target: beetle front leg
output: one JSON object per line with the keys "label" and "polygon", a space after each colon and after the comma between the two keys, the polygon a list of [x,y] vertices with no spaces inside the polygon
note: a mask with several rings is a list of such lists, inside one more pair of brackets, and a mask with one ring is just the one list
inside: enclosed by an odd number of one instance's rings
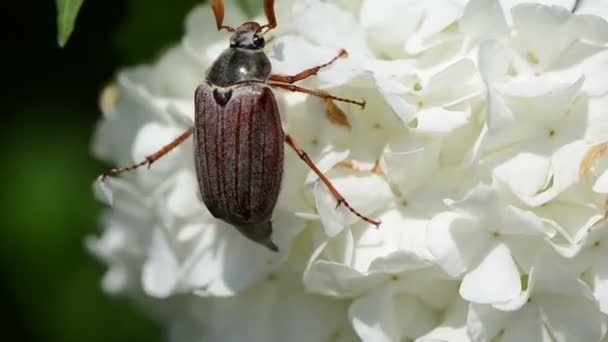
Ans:
{"label": "beetle front leg", "polygon": [[270,75],[269,80],[272,81],[291,84],[317,74],[319,70],[332,64],[340,58],[347,57],[347,53],[345,49],[341,49],[338,54],[338,55],[333,58],[328,62],[312,68],[307,69],[294,75],[280,75],[278,74],[274,75]]}
{"label": "beetle front leg", "polygon": [[268,83],[270,86],[285,89],[294,92],[300,92],[319,97],[325,100],[331,99],[332,100],[355,104],[360,106],[362,110],[365,108],[366,102],[364,101],[358,101],[350,99],[338,97],[334,96],[322,91],[314,90],[301,87],[291,84],[286,84],[270,82]]}
{"label": "beetle front leg", "polygon": [[133,170],[145,165],[149,167],[152,163],[161,158],[175,148],[185,141],[193,132],[193,128],[191,127],[175,139],[173,141],[154,153],[146,156],[144,160],[140,162],[126,167],[116,168],[111,169],[104,172],[100,175],[102,181],[109,176],[126,172]]}
{"label": "beetle front leg", "polygon": [[342,195],[338,191],[329,180],[317,167],[309,157],[307,153],[296,145],[292,138],[289,135],[285,134],[285,141],[296,153],[312,170],[327,187],[337,202],[337,206],[343,205],[356,216],[378,228],[381,223],[379,220],[374,220],[367,217],[363,215],[353,208],[350,205]]}

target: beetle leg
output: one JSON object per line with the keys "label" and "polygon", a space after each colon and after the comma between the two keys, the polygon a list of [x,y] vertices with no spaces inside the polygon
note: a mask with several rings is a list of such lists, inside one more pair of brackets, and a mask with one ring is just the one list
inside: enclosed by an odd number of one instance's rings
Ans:
{"label": "beetle leg", "polygon": [[101,179],[103,180],[107,177],[113,175],[118,174],[129,171],[134,170],[142,166],[146,165],[150,167],[152,163],[161,158],[183,142],[192,134],[193,128],[191,127],[171,142],[154,153],[146,156],[144,160],[140,162],[126,167],[116,168],[111,169],[106,171],[101,174]]}
{"label": "beetle leg", "polygon": [[216,20],[217,29],[219,30],[224,29],[228,30],[229,32],[233,32],[236,30],[233,28],[228,26],[224,26],[223,23],[224,15],[224,11],[223,0],[212,0],[211,2],[211,6],[215,16]]}
{"label": "beetle leg", "polygon": [[319,97],[325,100],[331,99],[332,100],[350,103],[358,105],[364,110],[366,103],[365,101],[358,101],[350,99],[338,97],[329,94],[325,92],[321,91],[314,90],[301,87],[291,84],[285,84],[272,82],[268,82],[269,86],[285,89],[294,92],[300,92]]}
{"label": "beetle leg", "polygon": [[294,75],[280,75],[278,74],[274,75],[270,75],[269,80],[284,83],[292,84],[306,78],[317,74],[319,70],[332,64],[339,58],[347,57],[347,53],[345,49],[341,49],[337,55],[328,62],[317,66],[312,68],[307,69]]}
{"label": "beetle leg", "polygon": [[296,153],[312,170],[327,187],[337,202],[337,208],[339,205],[343,205],[356,216],[378,228],[381,223],[379,220],[374,220],[367,217],[363,215],[353,208],[350,205],[345,199],[338,191],[329,180],[317,167],[309,157],[307,153],[296,145],[292,138],[289,135],[285,134],[284,140]]}

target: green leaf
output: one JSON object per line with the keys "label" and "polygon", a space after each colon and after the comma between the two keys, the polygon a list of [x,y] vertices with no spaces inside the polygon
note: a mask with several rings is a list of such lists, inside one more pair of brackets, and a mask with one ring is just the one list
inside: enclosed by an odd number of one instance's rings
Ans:
{"label": "green leaf", "polygon": [[67,41],[73,30],[75,21],[79,10],[82,4],[83,0],[56,0],[57,10],[57,37],[59,46],[64,47]]}

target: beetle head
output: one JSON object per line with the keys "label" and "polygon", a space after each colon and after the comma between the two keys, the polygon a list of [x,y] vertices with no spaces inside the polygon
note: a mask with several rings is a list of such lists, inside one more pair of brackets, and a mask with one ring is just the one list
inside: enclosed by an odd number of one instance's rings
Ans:
{"label": "beetle head", "polygon": [[252,22],[246,22],[235,30],[230,40],[230,47],[233,48],[256,49],[264,49],[265,41],[262,35],[263,33],[261,32],[262,28],[258,23]]}

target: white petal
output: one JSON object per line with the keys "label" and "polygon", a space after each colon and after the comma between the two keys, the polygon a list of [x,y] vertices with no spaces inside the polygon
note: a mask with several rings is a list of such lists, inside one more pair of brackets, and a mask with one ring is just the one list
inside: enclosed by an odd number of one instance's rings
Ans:
{"label": "white petal", "polygon": [[527,121],[534,124],[539,124],[548,127],[555,125],[555,121],[565,117],[575,97],[579,92],[583,83],[584,79],[580,76],[574,79],[555,81],[549,79],[539,78],[513,81],[506,83],[497,84],[496,87],[499,92],[506,100],[511,111],[516,115],[518,119]]}
{"label": "white petal", "polygon": [[370,265],[369,269],[373,272],[381,272],[391,274],[395,274],[410,271],[418,270],[432,266],[428,261],[424,260],[415,254],[405,250],[399,250],[388,255],[374,259]]}
{"label": "white petal", "polygon": [[[520,30],[526,33],[524,37],[518,37],[519,48],[523,54],[529,51],[533,51],[538,60],[537,64],[547,67],[551,65],[557,57],[558,53],[567,46],[571,38],[570,35],[575,31],[571,29],[569,31],[567,24],[568,20],[572,14],[564,8],[550,7],[537,4],[522,4],[511,8],[511,13],[514,25]],[[549,32],[559,35],[549,43],[544,37]]]}
{"label": "white petal", "polygon": [[332,336],[341,334],[348,324],[346,317],[347,303],[305,293],[296,274],[285,271],[268,277],[238,296],[227,298],[184,298],[186,303],[180,311],[180,316],[173,318],[172,323],[179,317],[190,316],[186,326],[181,326],[178,331],[191,331],[188,341],[226,341],[277,342],[284,341],[287,335],[290,341],[299,342],[329,340]]}
{"label": "white petal", "polygon": [[463,32],[477,40],[482,40],[502,37],[506,35],[508,31],[508,27],[501,7],[498,1],[478,0],[472,0],[468,2],[460,21],[460,26]]}
{"label": "white petal", "polygon": [[551,337],[541,319],[538,307],[533,304],[532,305],[528,305],[514,314],[513,321],[508,326],[502,336],[502,341],[507,342],[551,342]]}
{"label": "white petal", "polygon": [[441,45],[441,43],[433,43],[435,36],[450,25],[458,20],[462,13],[463,8],[455,3],[450,1],[434,0],[424,1],[424,14],[423,19],[418,29],[412,37],[406,41],[406,52],[412,54],[416,54],[424,51],[437,45]]}
{"label": "white petal", "polygon": [[416,342],[427,342],[450,341],[460,341],[465,342],[470,341],[466,326],[467,309],[468,307],[467,303],[461,300],[454,300],[454,302],[445,310],[444,319],[437,327],[430,332],[416,340]]}
{"label": "white petal", "polygon": [[155,102],[158,107],[163,110],[163,117],[167,118],[166,109],[175,101],[179,102],[188,101],[193,110],[193,98],[194,90],[201,82],[201,75],[196,71],[200,70],[200,57],[197,55],[193,55],[180,44],[167,50],[165,54],[152,66],[152,70],[140,69],[128,74],[131,81],[136,82],[141,84],[141,91],[148,94],[151,101]]}
{"label": "white petal", "polygon": [[492,249],[482,260],[479,265],[464,276],[460,289],[460,293],[464,300],[476,303],[485,304],[490,304],[504,302],[514,299],[521,292],[521,285],[519,272],[510,252],[505,246],[501,244]]}
{"label": "white petal", "polygon": [[423,300],[413,296],[405,294],[399,294],[394,297],[395,305],[395,317],[401,327],[400,332],[401,339],[408,338],[413,339],[422,335],[430,331],[437,326],[440,316],[440,314],[427,305]]}
{"label": "white petal", "polygon": [[[514,38],[522,56],[531,51],[536,55],[537,63],[536,68],[544,69],[567,66],[580,61],[580,59],[594,53],[598,50],[594,45],[598,43],[605,45],[608,38],[607,32],[608,26],[605,21],[593,17],[575,16],[570,12],[570,8],[551,7],[534,4],[522,4],[512,9],[514,23],[518,30],[523,33]],[[557,37],[549,43],[546,39],[546,34],[553,34]]]}
{"label": "white petal", "polygon": [[[419,94],[424,107],[430,107],[439,106],[456,110],[468,109],[467,103],[471,102],[474,98],[482,94],[483,90],[483,86],[477,68],[472,60],[468,58],[462,58],[437,71],[429,71],[430,77],[426,73],[420,72],[422,79],[423,87]],[[453,86],[456,80],[460,83],[458,87]],[[427,77],[428,81],[424,82]]]}
{"label": "white petal", "polygon": [[181,228],[176,236],[177,241],[182,242],[186,242],[194,239],[202,232],[205,227],[205,225],[201,224],[190,224],[186,225]]}
{"label": "white petal", "polygon": [[511,317],[509,314],[495,309],[489,305],[470,303],[467,318],[467,328],[473,342],[490,341],[500,333],[508,323]]}
{"label": "white petal", "polygon": [[520,209],[510,205],[504,209],[503,224],[502,228],[500,232],[506,234],[536,235],[541,237],[547,235],[547,232],[545,226],[539,217],[533,212]]}
{"label": "white petal", "polygon": [[583,0],[575,14],[587,14],[596,15],[608,21],[608,4],[602,0]]}
{"label": "white petal", "polygon": [[595,182],[593,186],[593,191],[600,193],[608,193],[608,169],[605,169],[600,175]]}
{"label": "white petal", "polygon": [[462,217],[450,212],[446,212],[438,215],[432,219],[428,226],[427,237],[427,246],[432,255],[436,258],[435,262],[441,266],[449,275],[454,277],[458,276],[474,265],[477,257],[484,254],[490,241],[490,237],[486,234],[479,234],[484,231],[479,229],[474,221]]}
{"label": "white petal", "polygon": [[294,25],[299,34],[320,45],[325,46],[332,47],[336,49],[344,48],[348,51],[363,53],[367,52],[363,31],[357,23],[353,15],[339,8],[335,4],[322,2],[315,0],[310,0],[308,1],[299,2],[293,7],[294,21]]}
{"label": "white petal", "polygon": [[343,297],[355,297],[360,295],[386,281],[387,276],[379,273],[367,275],[363,274],[352,268],[346,265],[339,263],[320,260],[314,263],[308,268],[304,274],[303,281],[307,290],[316,293],[328,296]]}
{"label": "white petal", "polygon": [[142,272],[142,285],[145,292],[152,297],[165,298],[171,295],[176,287],[178,282],[179,267],[177,258],[169,245],[167,240],[163,233],[160,229],[155,229],[153,235],[152,243],[150,249],[148,261],[143,265]]}
{"label": "white petal", "polygon": [[470,113],[467,111],[451,111],[436,107],[437,108],[424,109],[418,112],[417,116],[418,122],[415,130],[422,133],[439,134],[445,134],[462,127],[469,123]]}
{"label": "white petal", "polygon": [[[601,310],[604,314],[608,314],[608,253],[604,252],[605,253],[598,253],[592,269],[593,273],[594,291],[595,296],[599,302],[599,306]],[[603,247],[604,249],[607,247]]]}
{"label": "white petal", "polygon": [[[556,229],[563,237],[567,241],[571,244],[577,244],[581,242],[588,232],[588,229],[604,217],[604,210],[601,205],[594,205],[592,201],[584,197],[582,202],[574,201],[551,201],[536,210],[539,215],[553,222]],[[583,200],[589,200],[586,204]]]}
{"label": "white petal", "polygon": [[386,102],[392,109],[395,113],[401,120],[406,127],[409,123],[415,118],[417,107],[404,99],[400,94],[396,94],[392,92],[387,91],[381,88],[378,89],[383,96]]}
{"label": "white petal", "polygon": [[399,187],[400,193],[405,196],[409,197],[413,191],[432,179],[438,166],[438,160],[441,146],[438,142],[426,143],[421,144],[420,141],[413,139],[402,144],[389,146],[390,150],[384,153],[381,161],[381,165],[384,173],[391,182],[396,183]]}
{"label": "white petal", "polygon": [[528,281],[527,288],[517,296],[511,300],[503,303],[496,303],[491,306],[502,311],[511,311],[515,312],[525,306],[528,302],[532,294],[536,288],[536,282],[537,278],[535,274],[535,270],[533,266],[528,273]]}
{"label": "white petal", "polygon": [[[146,212],[146,208],[150,205],[149,201],[141,199],[144,197],[140,190],[133,184],[125,179],[113,177],[109,177],[102,181],[98,178],[94,183],[93,187],[96,198],[109,204],[110,204],[121,212],[131,215],[140,216]],[[152,215],[144,215],[148,217]]]}
{"label": "white petal", "polygon": [[526,153],[519,153],[511,159],[497,166],[494,170],[494,174],[498,180],[507,185],[517,195],[522,196],[532,196],[538,193],[549,182],[549,174],[551,163],[550,158],[536,154]]}
{"label": "white petal", "polygon": [[107,293],[114,294],[118,294],[123,293],[129,289],[128,286],[131,285],[130,283],[132,275],[130,274],[130,270],[123,267],[117,266],[111,266],[109,270],[105,273],[102,279],[102,286],[103,290]]}
{"label": "white petal", "polygon": [[178,217],[191,217],[197,214],[200,215],[206,213],[206,210],[197,195],[198,191],[198,184],[192,172],[188,171],[181,171],[176,177],[175,186],[169,194],[166,204],[168,210]]}
{"label": "white petal", "polygon": [[[483,79],[487,86],[491,85],[499,80],[503,79],[507,74],[509,68],[510,62],[508,58],[508,51],[496,41],[492,40],[485,41],[480,44],[478,55],[479,71]],[[470,2],[470,4],[479,3],[488,4],[497,3],[494,1],[475,0]]]}
{"label": "white petal", "polygon": [[500,216],[500,209],[501,205],[499,193],[495,187],[482,184],[478,184],[465,195],[463,199],[453,203],[451,207],[476,218],[483,227],[484,229],[493,230],[492,227],[497,225],[496,218]]}
{"label": "white petal", "polygon": [[393,295],[391,288],[387,286],[383,286],[369,292],[365,295],[354,301],[349,310],[349,317],[355,330],[362,341],[385,341],[387,342],[399,340],[400,336],[400,330],[395,318],[394,312]]}
{"label": "white petal", "polygon": [[199,237],[197,249],[190,256],[184,268],[184,278],[189,287],[197,289],[197,293],[202,295],[225,296],[233,295],[242,291],[261,278],[273,272],[282,264],[293,238],[303,227],[303,221],[295,218],[291,215],[285,215],[280,211],[273,216],[273,232],[272,239],[279,248],[279,253],[272,252],[265,247],[251,241],[243,236],[233,227],[227,224],[216,221],[207,225]]}
{"label": "white petal", "polygon": [[389,56],[396,57],[404,55],[402,44],[417,29],[420,19],[423,14],[423,8],[413,1],[401,1],[397,0],[385,1],[380,2],[371,0],[365,0],[362,5],[360,12],[360,18],[361,25],[365,28],[367,35],[369,44],[381,53],[388,54]]}
{"label": "white petal", "polygon": [[608,140],[608,120],[604,114],[603,116],[604,110],[608,104],[608,96],[600,96],[602,97],[589,98],[586,104],[587,106],[586,114],[588,117],[586,126],[585,139],[589,142],[593,144],[604,142]]}
{"label": "white petal", "polygon": [[[605,70],[608,66],[608,52],[604,51],[586,60],[582,66],[585,77],[585,82],[582,88],[592,96],[600,96],[605,94],[608,90],[608,79],[598,76],[597,70]],[[608,10],[607,12],[607,18],[608,16]]]}
{"label": "white petal", "polygon": [[[422,26],[419,29],[418,34],[425,38],[440,32],[453,23],[462,15],[463,8],[456,3],[451,1],[432,0],[425,3],[426,16]],[[436,15],[430,15],[431,13]]]}
{"label": "white petal", "polygon": [[194,101],[176,101],[168,104],[166,111],[169,117],[178,125],[185,129],[194,125]]}
{"label": "white petal", "polygon": [[542,298],[540,306],[543,315],[550,330],[556,341],[562,342],[571,341],[600,341],[603,336],[605,329],[605,321],[601,313],[595,300],[591,301],[580,298],[564,296],[548,296]]}
{"label": "white petal", "polygon": [[108,205],[112,206],[114,199],[112,187],[107,183],[114,181],[110,179],[103,180],[101,175],[95,181],[93,184],[93,191],[95,195],[96,199],[97,199]]}
{"label": "white petal", "polygon": [[424,209],[428,209],[432,212],[436,212],[437,208],[427,202],[409,203],[407,207],[399,206],[385,212],[377,217],[382,223],[379,229],[359,225],[353,228],[356,241],[356,252],[354,256],[352,265],[359,270],[364,271],[371,270],[375,265],[379,267],[394,270],[389,272],[398,273],[412,267],[420,266],[418,259],[423,258],[427,260],[432,257],[426,248],[426,229],[429,219]]}
{"label": "white petal", "polygon": [[588,144],[579,140],[561,147],[552,156],[551,161],[553,174],[552,183],[550,187],[542,192],[532,196],[519,196],[525,203],[531,206],[540,206],[555,198],[564,191],[576,183],[578,179],[579,166],[588,148]]}
{"label": "white petal", "polygon": [[537,261],[535,268],[536,288],[534,292],[537,293],[578,297],[592,301],[594,300],[593,294],[587,285],[583,281],[579,279],[561,264],[558,264],[559,260],[554,260],[555,258],[551,255],[542,255]]}
{"label": "white petal", "polygon": [[454,299],[458,297],[458,288],[459,282],[446,275],[440,268],[431,266],[414,271],[404,272],[397,274],[393,274],[392,281],[395,285],[397,292],[404,295],[407,294],[418,299],[431,309],[437,312],[442,311],[453,304]]}

